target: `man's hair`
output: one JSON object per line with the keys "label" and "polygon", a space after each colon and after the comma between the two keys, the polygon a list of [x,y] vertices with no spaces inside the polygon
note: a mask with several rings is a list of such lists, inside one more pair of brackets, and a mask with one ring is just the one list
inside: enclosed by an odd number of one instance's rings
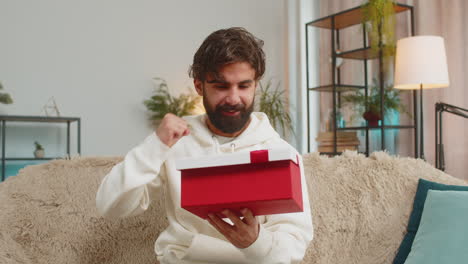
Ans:
{"label": "man's hair", "polygon": [[207,74],[213,74],[214,77],[218,79],[219,69],[225,65],[238,62],[246,62],[250,64],[255,71],[255,80],[260,80],[265,71],[265,54],[262,49],[264,42],[253,35],[245,29],[240,27],[233,27],[231,28],[218,30],[209,35],[200,46],[194,56],[193,64],[189,70],[189,76],[205,82]]}

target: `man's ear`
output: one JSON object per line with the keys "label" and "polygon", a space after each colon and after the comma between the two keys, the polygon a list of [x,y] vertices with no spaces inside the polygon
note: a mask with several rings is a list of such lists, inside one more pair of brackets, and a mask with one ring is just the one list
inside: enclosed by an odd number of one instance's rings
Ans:
{"label": "man's ear", "polygon": [[198,95],[203,96],[203,82],[201,80],[195,79],[194,80],[194,85],[196,90],[198,94]]}

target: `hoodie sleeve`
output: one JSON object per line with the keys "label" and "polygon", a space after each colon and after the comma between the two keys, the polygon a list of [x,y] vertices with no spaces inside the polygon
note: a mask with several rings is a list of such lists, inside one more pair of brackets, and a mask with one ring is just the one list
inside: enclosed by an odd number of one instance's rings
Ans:
{"label": "hoodie sleeve", "polygon": [[310,205],[306,182],[303,169],[302,157],[299,156],[301,175],[301,181],[303,197],[303,205],[304,211],[301,213],[295,213],[271,215],[267,216],[265,222],[260,225],[259,235],[257,239],[253,244],[246,248],[240,250],[245,254],[246,258],[252,261],[252,263],[266,263],[270,264],[277,263],[299,263],[303,258],[309,244],[313,238],[313,233],[312,218],[310,209]]}
{"label": "hoodie sleeve", "polygon": [[109,173],[103,179],[96,194],[96,205],[98,213],[102,216],[108,219],[122,218],[140,214],[148,208],[153,194],[159,191],[162,184],[160,170],[169,153],[170,148],[159,139],[155,132],[145,138],[143,142],[134,148],[126,154],[124,160],[113,167]]}

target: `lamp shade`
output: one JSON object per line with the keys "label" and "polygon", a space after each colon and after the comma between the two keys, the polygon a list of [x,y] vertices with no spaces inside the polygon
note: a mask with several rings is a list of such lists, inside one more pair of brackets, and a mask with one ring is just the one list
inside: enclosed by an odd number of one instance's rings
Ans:
{"label": "lamp shade", "polygon": [[441,88],[449,86],[449,80],[446,55],[443,38],[438,36],[415,36],[401,39],[397,41],[395,69],[395,74],[394,87],[398,89],[412,89],[429,88]]}

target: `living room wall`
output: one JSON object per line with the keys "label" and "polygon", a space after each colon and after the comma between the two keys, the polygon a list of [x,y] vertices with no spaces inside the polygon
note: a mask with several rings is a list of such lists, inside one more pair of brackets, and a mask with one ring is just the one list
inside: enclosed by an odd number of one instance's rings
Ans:
{"label": "living room wall", "polygon": [[[152,77],[161,77],[166,79],[172,92],[176,95],[193,84],[187,73],[195,51],[207,35],[218,29],[234,26],[244,27],[265,41],[267,60],[266,79],[272,78],[276,81],[281,81],[286,90],[295,76],[289,78],[286,64],[291,56],[297,56],[296,52],[288,53],[288,20],[296,18],[287,16],[289,2],[284,0],[188,1],[89,1],[3,1],[0,11],[0,30],[2,37],[0,48],[0,79],[8,93],[12,94],[14,105],[0,105],[0,113],[12,115],[43,115],[42,108],[53,95],[63,116],[76,116],[82,118],[82,154],[87,156],[110,155],[123,155],[153,130],[147,120],[148,116],[142,101],[149,98],[154,88]],[[47,156],[64,155],[66,132],[63,125],[27,124],[11,123],[7,129],[7,156],[31,156],[34,149],[33,142],[37,140],[45,147]],[[75,142],[76,128],[72,125],[72,152],[76,151]]]}

